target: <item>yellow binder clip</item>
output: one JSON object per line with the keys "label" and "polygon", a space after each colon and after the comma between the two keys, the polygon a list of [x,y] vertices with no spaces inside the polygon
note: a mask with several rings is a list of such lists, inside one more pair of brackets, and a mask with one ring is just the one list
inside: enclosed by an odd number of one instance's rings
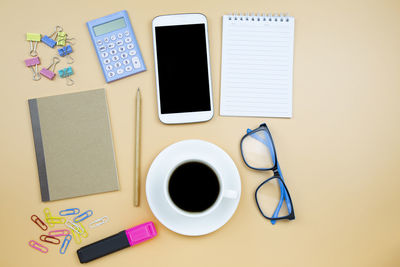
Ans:
{"label": "yellow binder clip", "polygon": [[42,41],[41,40],[41,34],[33,33],[27,33],[26,36],[26,40],[29,41],[30,41],[30,55],[33,57],[37,56],[37,50],[36,52],[38,42]]}
{"label": "yellow binder clip", "polygon": [[61,31],[59,32],[58,32],[56,40],[57,42],[57,46],[65,46],[67,37],[67,34],[65,32]]}

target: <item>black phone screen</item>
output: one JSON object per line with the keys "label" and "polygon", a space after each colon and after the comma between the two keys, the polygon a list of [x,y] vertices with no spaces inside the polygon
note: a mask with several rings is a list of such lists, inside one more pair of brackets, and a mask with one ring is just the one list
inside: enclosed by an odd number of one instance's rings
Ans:
{"label": "black phone screen", "polygon": [[163,114],[206,111],[211,111],[208,65],[205,24],[192,24],[188,25],[162,26],[155,27],[155,33],[158,68],[159,92],[161,112]]}

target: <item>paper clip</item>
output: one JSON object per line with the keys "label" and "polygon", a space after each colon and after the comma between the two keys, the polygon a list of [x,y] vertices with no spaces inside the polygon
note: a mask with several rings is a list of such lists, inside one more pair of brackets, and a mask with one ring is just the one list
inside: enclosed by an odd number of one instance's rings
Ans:
{"label": "paper clip", "polygon": [[66,219],[61,217],[48,217],[47,219],[46,217],[46,221],[47,223],[56,224],[64,224],[66,221]]}
{"label": "paper clip", "polygon": [[66,68],[59,70],[59,74],[61,78],[66,78],[67,82],[65,83],[69,86],[70,86],[74,84],[74,81],[68,76],[71,76],[73,73],[72,67],[67,67],[69,68]]}
{"label": "paper clip", "polygon": [[108,222],[109,218],[106,216],[103,217],[94,221],[89,224],[89,227],[92,228],[92,229],[97,227],[107,222]]}
{"label": "paper clip", "polygon": [[93,215],[93,211],[92,210],[88,210],[83,213],[74,218],[73,221],[76,223],[80,222],[84,220]]}
{"label": "paper clip", "polygon": [[44,209],[45,219],[46,221],[50,227],[52,227],[55,225],[52,223],[47,222],[47,218],[51,218],[52,216],[49,209],[47,208]]}
{"label": "paper clip", "polygon": [[57,46],[65,46],[66,41],[67,37],[67,34],[65,32],[61,31],[59,31],[56,38]]}
{"label": "paper clip", "polygon": [[[41,74],[47,78],[51,80],[55,77],[56,74],[54,73],[55,67],[60,61],[61,60],[57,57],[53,57],[53,61],[51,65],[47,68],[42,68],[41,72],[40,70],[40,74]],[[50,68],[53,67],[52,71],[51,72]]]}
{"label": "paper clip", "polygon": [[81,236],[74,231],[72,231],[72,235],[76,244],[80,244],[81,242]]}
{"label": "paper clip", "polygon": [[55,46],[57,42],[56,41],[52,39],[53,35],[54,35],[58,32],[61,32],[63,30],[61,26],[56,26],[55,30],[52,34],[48,35],[50,36],[44,35],[44,37],[42,37],[41,41],[47,45],[52,48],[54,48],[54,46]]}
{"label": "paper clip", "polygon": [[31,218],[32,221],[37,225],[44,231],[45,231],[49,228],[48,227],[37,215],[32,215]]}
{"label": "paper clip", "polygon": [[60,244],[60,240],[57,238],[53,236],[49,235],[41,235],[40,238],[41,241],[53,244]]}
{"label": "paper clip", "polygon": [[86,230],[81,222],[78,223],[81,228],[82,228],[83,232],[81,235],[83,238],[87,238],[88,236],[88,234]]}
{"label": "paper clip", "polygon": [[[37,56],[37,50],[36,52],[38,42],[42,41],[41,40],[41,34],[33,33],[27,33],[26,36],[26,40],[29,41],[30,41],[30,55],[33,57]],[[34,42],[35,44],[32,43]]]}
{"label": "paper clip", "polygon": [[69,220],[67,220],[65,224],[67,227],[76,232],[76,233],[81,235],[82,233],[83,235],[83,230],[80,226]]}
{"label": "paper clip", "polygon": [[63,57],[66,56],[68,59],[67,63],[70,64],[72,64],[74,61],[74,59],[72,58],[70,54],[73,52],[72,49],[71,45],[68,45],[64,47],[59,49],[58,50],[59,55]]}
{"label": "paper clip", "polygon": [[48,235],[50,236],[57,237],[62,236],[66,236],[70,234],[70,231],[67,229],[63,229],[61,230],[54,230],[49,232]]}
{"label": "paper clip", "polygon": [[60,254],[65,254],[67,248],[72,238],[72,236],[71,235],[67,235],[64,240],[59,251],[60,251]]}
{"label": "paper clip", "polygon": [[33,72],[33,80],[37,81],[41,79],[41,77],[39,73],[38,74],[37,65],[41,64],[40,63],[40,61],[39,57],[34,57],[32,58],[31,58],[24,60],[26,66],[31,68]]}
{"label": "paper clip", "polygon": [[35,249],[43,253],[47,253],[48,252],[48,248],[33,240],[30,240],[29,242],[29,246],[30,246]]}
{"label": "paper clip", "polygon": [[80,210],[77,208],[73,208],[69,209],[61,210],[59,213],[60,216],[65,216],[79,214]]}

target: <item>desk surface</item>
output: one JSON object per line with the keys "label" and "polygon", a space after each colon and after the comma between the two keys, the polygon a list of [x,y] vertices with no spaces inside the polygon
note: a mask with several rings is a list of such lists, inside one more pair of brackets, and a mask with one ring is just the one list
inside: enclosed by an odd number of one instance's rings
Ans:
{"label": "desk surface", "polygon": [[[148,220],[155,221],[159,234],[154,240],[95,261],[92,266],[290,266],[400,266],[400,233],[399,228],[400,178],[400,122],[400,78],[400,1],[256,1],[210,1],[133,1],[129,0],[99,1],[18,1],[2,0],[0,4],[0,20],[2,27],[0,114],[2,126],[0,160],[1,164],[0,195],[1,266],[81,266],[74,252],[79,246],[73,243],[66,254],[61,256],[54,247],[46,256],[28,247],[29,239],[37,239],[41,231],[30,222],[31,214],[41,214],[45,207],[55,210],[74,207],[93,210],[98,214],[109,216],[111,222],[91,232],[86,244]],[[27,99],[37,97],[106,87],[111,119],[121,191],[47,203],[40,202],[39,185]],[[296,18],[294,62],[293,119],[219,117],[220,74],[222,15],[231,12],[260,12],[287,12]],[[200,237],[185,237],[169,231],[155,219],[146,201],[144,189],[145,178],[152,161],[161,150],[174,142],[192,138],[205,140],[218,145],[230,155],[238,167],[242,182],[242,196],[236,213],[226,225],[212,234]],[[160,123],[157,113],[151,26],[152,19],[159,14],[201,12],[208,17],[213,91],[216,114],[208,123],[170,126]],[[272,225],[260,216],[253,197],[256,186],[267,176],[245,168],[240,156],[239,141],[246,128],[253,128],[266,121],[273,134],[281,166],[294,201],[296,220]],[[110,84],[105,82],[84,22],[123,9],[128,10],[148,71]],[[75,87],[67,87],[64,80],[34,82],[23,61],[28,55],[28,44],[25,40],[25,32],[51,33],[55,25],[62,25],[66,32],[78,40],[74,48]],[[137,87],[142,88],[143,122],[141,177],[141,204],[139,208],[133,207],[134,117],[134,100]],[[53,52],[40,45],[39,50],[44,66],[48,63]]]}

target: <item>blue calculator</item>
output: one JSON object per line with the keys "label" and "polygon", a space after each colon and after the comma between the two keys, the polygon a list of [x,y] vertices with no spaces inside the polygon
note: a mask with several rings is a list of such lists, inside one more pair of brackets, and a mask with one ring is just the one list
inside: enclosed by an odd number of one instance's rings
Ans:
{"label": "blue calculator", "polygon": [[147,70],[146,68],[128,16],[127,12],[124,10],[113,14],[87,22],[87,26],[90,34],[101,66],[107,83]]}

